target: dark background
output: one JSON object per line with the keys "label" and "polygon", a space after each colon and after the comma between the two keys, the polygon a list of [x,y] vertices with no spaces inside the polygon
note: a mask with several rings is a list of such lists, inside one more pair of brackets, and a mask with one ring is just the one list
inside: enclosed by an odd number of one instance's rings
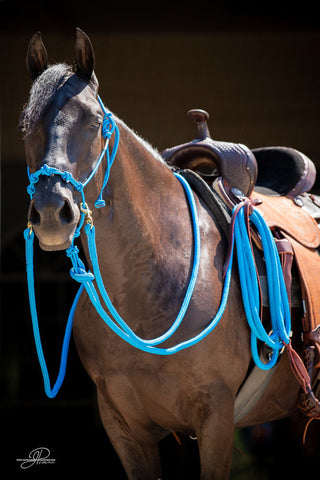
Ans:
{"label": "dark background", "polygon": [[[31,84],[25,68],[25,56],[29,38],[40,29],[52,63],[63,61],[72,62],[76,26],[82,28],[91,38],[96,53],[96,71],[100,84],[100,94],[105,104],[130,126],[160,150],[193,138],[194,128],[184,113],[191,108],[203,108],[210,112],[210,130],[214,139],[244,143],[251,148],[272,145],[292,146],[305,153],[320,167],[319,127],[320,123],[319,55],[320,33],[316,2],[209,0],[198,2],[122,2],[36,1],[0,0],[1,156],[1,368],[0,376],[1,402],[1,471],[9,471],[11,477],[49,478],[60,473],[91,475],[104,472],[106,478],[122,479],[121,468],[100,423],[96,407],[94,388],[80,364],[72,342],[65,383],[55,400],[46,399],[35,350],[26,292],[23,232],[25,227],[28,202],[23,143],[17,128],[20,110],[27,99]],[[300,437],[296,443],[292,432],[301,432],[296,423],[281,422],[277,426],[247,431],[237,438],[232,479],[275,479],[289,472],[294,479],[311,469],[304,459],[320,457],[319,442],[314,423],[310,425],[309,445],[302,450]],[[37,250],[36,255],[40,327],[52,382],[56,377],[64,326],[76,287],[68,277],[69,265],[62,253],[43,253]],[[171,436],[160,447],[167,457],[166,466],[174,472],[170,478],[196,478],[196,450],[189,439],[182,450]],[[15,459],[27,457],[32,448],[47,446],[56,462],[54,466],[36,466],[28,471],[22,471]],[[292,469],[280,460],[288,448],[294,448]],[[179,457],[189,457],[188,471],[181,471]]]}

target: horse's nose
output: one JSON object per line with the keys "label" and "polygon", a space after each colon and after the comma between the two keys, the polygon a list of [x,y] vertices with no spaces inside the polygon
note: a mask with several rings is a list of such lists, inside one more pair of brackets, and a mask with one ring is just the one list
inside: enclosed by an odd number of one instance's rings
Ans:
{"label": "horse's nose", "polygon": [[59,198],[55,197],[50,203],[46,203],[44,206],[41,201],[32,200],[30,207],[29,214],[29,219],[30,223],[34,226],[40,226],[44,222],[51,217],[54,221],[61,225],[67,225],[73,223],[75,217],[73,209],[71,207],[69,199],[65,198]]}
{"label": "horse's nose", "polygon": [[59,182],[54,182],[54,178],[51,183],[47,182],[40,182],[31,202],[29,207],[28,218],[30,223],[33,228],[36,235],[38,237],[40,246],[45,250],[60,250],[68,248],[72,242],[75,231],[80,218],[80,213],[79,208],[75,202],[71,190],[67,187],[62,186]]}

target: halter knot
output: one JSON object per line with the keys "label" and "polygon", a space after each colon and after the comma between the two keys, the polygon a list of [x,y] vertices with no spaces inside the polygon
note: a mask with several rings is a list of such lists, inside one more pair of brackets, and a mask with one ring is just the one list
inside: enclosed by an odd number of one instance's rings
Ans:
{"label": "halter knot", "polygon": [[102,126],[102,136],[106,139],[110,139],[115,128],[115,124],[113,120],[112,115],[111,113],[105,113]]}
{"label": "halter knot", "polygon": [[75,190],[81,192],[83,189],[83,184],[79,182],[75,182],[77,183],[75,184],[74,185]]}
{"label": "halter knot", "polygon": [[46,164],[44,164],[41,168],[41,173],[48,176],[52,174],[53,173],[52,171],[52,167],[50,167]]}
{"label": "halter knot", "polygon": [[77,246],[73,245],[72,245],[67,249],[66,250],[66,254],[70,259],[73,255],[77,255],[79,252],[79,250]]}
{"label": "halter knot", "polygon": [[27,192],[32,199],[33,194],[34,196],[35,190],[35,185],[34,183],[30,183],[30,184],[27,188]]}
{"label": "halter knot", "polygon": [[31,183],[34,184],[38,182],[40,174],[40,172],[34,172],[36,173],[30,174],[29,178]]}
{"label": "halter knot", "polygon": [[77,272],[75,268],[71,268],[70,271],[70,275],[73,279],[79,283],[84,283],[89,281],[91,282],[94,280],[94,276],[91,272],[87,272],[84,268],[77,268]]}
{"label": "halter knot", "polygon": [[[61,175],[62,178],[65,182],[70,183],[72,182],[73,178],[71,173],[67,171],[64,171]],[[76,185],[74,185],[75,187],[76,189]]]}

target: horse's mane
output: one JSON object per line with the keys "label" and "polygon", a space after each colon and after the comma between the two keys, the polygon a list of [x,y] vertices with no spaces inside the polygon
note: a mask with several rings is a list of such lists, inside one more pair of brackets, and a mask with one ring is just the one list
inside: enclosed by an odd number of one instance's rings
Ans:
{"label": "horse's mane", "polygon": [[122,127],[122,137],[130,141],[133,137],[138,144],[139,144],[155,158],[169,168],[168,164],[165,161],[159,152],[157,148],[139,134],[133,129],[127,125],[124,121],[119,118],[118,116],[114,115],[117,125]]}
{"label": "horse's mane", "polygon": [[25,136],[29,135],[39,122],[45,109],[50,103],[58,90],[72,74],[72,67],[63,63],[51,66],[42,73],[34,82],[30,91],[29,100],[22,112],[19,125]]}

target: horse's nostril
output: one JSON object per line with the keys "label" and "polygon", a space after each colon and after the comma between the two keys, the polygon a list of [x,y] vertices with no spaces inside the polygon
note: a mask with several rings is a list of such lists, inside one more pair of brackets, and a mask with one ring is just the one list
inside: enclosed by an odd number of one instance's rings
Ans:
{"label": "horse's nostril", "polygon": [[75,214],[69,201],[66,197],[56,196],[51,199],[51,202],[44,202],[40,200],[32,200],[29,210],[28,219],[33,226],[42,227],[46,229],[58,229],[64,225],[69,225],[73,223],[75,219]]}
{"label": "horse's nostril", "polygon": [[74,217],[73,211],[72,210],[68,201],[65,201],[63,206],[60,210],[59,212],[59,216],[61,223],[70,223],[73,221]]}
{"label": "horse's nostril", "polygon": [[32,203],[29,214],[29,221],[30,221],[32,225],[40,225],[40,215],[34,204],[35,203]]}

